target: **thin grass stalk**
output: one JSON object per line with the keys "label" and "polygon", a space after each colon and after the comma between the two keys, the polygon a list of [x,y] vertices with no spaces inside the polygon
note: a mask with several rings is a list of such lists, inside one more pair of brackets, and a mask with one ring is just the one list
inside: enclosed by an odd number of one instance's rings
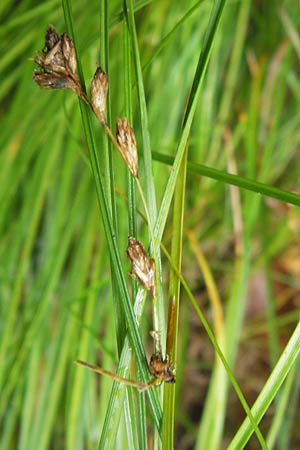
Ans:
{"label": "thin grass stalk", "polygon": [[21,411],[21,426],[18,450],[25,450],[29,448],[32,434],[32,420],[36,403],[35,391],[35,387],[38,383],[39,371],[38,371],[40,360],[41,344],[42,344],[41,340],[37,340],[35,345],[29,355],[27,365],[24,371],[23,371],[25,383],[24,394]]}
{"label": "thin grass stalk", "polygon": [[273,280],[271,266],[270,257],[268,253],[265,249],[267,249],[269,239],[268,230],[270,230],[270,226],[268,224],[268,213],[265,202],[262,202],[261,209],[261,230],[263,250],[262,253],[264,264],[264,268],[266,287],[267,316],[267,323],[269,344],[270,360],[270,366],[274,367],[278,359],[280,352],[280,348],[278,327],[276,319],[276,309],[275,298],[273,290]]}
{"label": "thin grass stalk", "polygon": [[[147,450],[147,435],[146,412],[145,395],[136,395],[135,391],[131,389],[127,389],[127,396],[131,398],[131,417],[127,418],[131,420],[131,424],[133,428],[133,440],[131,447],[129,443],[129,448],[134,448],[142,450]],[[123,27],[122,31],[123,43],[124,79],[124,85],[125,117],[129,118],[129,123],[133,123],[132,104],[132,84],[130,38],[125,17],[123,17]],[[128,212],[128,227],[130,236],[137,236],[136,202],[135,181],[130,172],[127,171]],[[132,295],[134,299],[137,294],[137,284],[135,280],[131,280],[132,290]],[[133,396],[135,396],[137,410],[135,415]]]}
{"label": "thin grass stalk", "polygon": [[[111,197],[114,196],[114,190],[113,175],[112,166],[113,168],[111,145],[106,133],[101,133],[101,150],[99,158],[100,163],[104,176],[104,183],[108,204],[112,207],[112,212],[114,227],[116,227],[115,207]],[[106,0],[101,0],[99,3],[100,27],[99,38],[99,57],[100,67],[106,72],[109,81],[110,79],[109,50],[109,39],[108,16],[108,6]],[[111,129],[111,89],[108,88],[106,106],[106,121]]]}
{"label": "thin grass stalk", "polygon": [[[184,157],[182,161],[174,196],[173,222],[172,231],[171,257],[173,263],[177,268],[179,273],[181,271],[182,249],[183,222],[184,214],[185,193],[186,185],[186,176],[188,147],[186,147]],[[171,270],[169,282],[169,308],[168,333],[166,349],[166,353],[176,368],[178,340],[178,332],[180,296],[180,280],[175,272]],[[174,447],[175,408],[175,384],[169,384],[165,383],[164,390],[162,432],[162,448],[165,450],[172,450]]]}
{"label": "thin grass stalk", "polygon": [[300,387],[299,376],[300,360],[299,355],[296,364],[296,369],[294,373],[294,379],[293,385],[291,389],[288,407],[288,414],[284,414],[279,435],[278,436],[278,445],[282,447],[280,448],[287,449],[291,448],[291,444],[294,436],[293,432],[293,428],[295,421],[297,415],[300,395]]}
{"label": "thin grass stalk", "polygon": [[134,394],[135,389],[126,388],[126,392],[124,418],[125,422],[127,438],[127,444],[129,449],[136,450],[144,450],[144,447],[140,447],[138,437],[137,427],[137,423],[140,419],[140,417],[138,418],[135,411],[135,407],[134,400],[135,402]]}
{"label": "thin grass stalk", "polygon": [[[132,100],[132,84],[131,61],[131,50],[130,37],[127,24],[126,18],[124,16],[123,21],[123,48],[124,70],[124,92],[125,112],[125,116],[129,118],[129,123],[133,123]],[[136,203],[135,181],[128,170],[128,172],[128,203],[129,221],[128,225],[129,231],[129,235],[133,236],[137,235]],[[136,286],[135,281],[132,286]]]}
{"label": "thin grass stalk", "polygon": [[1,433],[1,450],[11,450],[11,443],[15,438],[15,431],[18,424],[18,420],[19,418],[18,413],[20,409],[23,400],[23,396],[21,390],[22,386],[20,385],[15,391],[11,400],[13,403],[14,408],[9,408],[3,422]]}
{"label": "thin grass stalk", "polygon": [[198,0],[182,17],[160,42],[159,46],[154,50],[151,56],[148,61],[144,64],[142,68],[142,72],[145,72],[148,68],[158,56],[160,53],[165,47],[173,36],[174,34],[185,22],[200,5],[204,1],[202,0]]}
{"label": "thin grass stalk", "polygon": [[[210,382],[208,393],[206,399],[195,447],[197,450],[206,447],[211,449],[219,447],[223,429],[224,416],[223,412],[226,404],[226,391],[227,379],[226,372],[217,354],[214,365],[213,372]],[[199,266],[202,272],[213,314],[213,321],[215,336],[217,341],[226,358],[224,319],[223,311],[221,302],[214,279],[208,264],[192,232],[188,231],[188,237]],[[213,420],[210,416],[213,415]]]}
{"label": "thin grass stalk", "polygon": [[156,202],[155,189],[152,170],[152,158],[148,123],[146,102],[142,74],[139,52],[137,36],[135,24],[134,11],[132,0],[124,0],[124,13],[126,14],[133,52],[135,71],[137,86],[140,119],[142,136],[143,152],[143,164],[145,175],[144,179],[147,202],[152,222],[148,225],[154,225],[157,215]]}
{"label": "thin grass stalk", "polygon": [[[277,363],[254,404],[251,409],[251,411],[256,422],[260,421],[278,392],[286,377],[291,370],[296,360],[300,353],[300,321],[294,331],[288,343],[282,353]],[[244,421],[226,450],[237,450],[245,447],[253,432],[252,424],[251,426],[248,416]]]}
{"label": "thin grass stalk", "polygon": [[226,77],[222,94],[221,102],[212,137],[211,148],[210,154],[214,155],[212,164],[220,159],[220,152],[222,152],[222,142],[224,134],[224,124],[228,124],[228,118],[232,111],[232,106],[233,98],[236,88],[238,85],[238,80],[240,76],[240,68],[244,50],[245,41],[247,30],[247,25],[249,17],[251,2],[250,0],[246,0],[240,3],[237,19],[236,30],[233,40],[233,46],[229,63],[226,70]]}
{"label": "thin grass stalk", "polygon": [[152,164],[152,156],[149,131],[147,109],[146,103],[138,43],[134,15],[133,0],[124,0],[124,12],[126,15],[133,53],[133,58],[135,69],[135,73],[137,84],[137,90],[142,139],[142,158],[144,172],[145,198],[139,180],[137,180],[138,187],[141,195],[148,221],[148,229],[150,241],[150,254],[152,251],[155,260],[156,270],[157,289],[158,295],[152,300],[153,329],[160,332],[161,338],[161,342],[165,342],[166,333],[164,303],[162,285],[162,271],[160,253],[160,248],[159,244],[161,239],[157,239],[157,237],[153,231],[154,224],[157,217],[157,212],[154,182]]}
{"label": "thin grass stalk", "polygon": [[[117,382],[114,382],[110,398],[108,405],[104,424],[99,445],[98,450],[110,450],[112,447],[115,439],[119,421],[122,411],[125,392],[125,386],[121,385]],[[124,378],[127,374],[131,359],[131,353],[132,353],[129,342],[128,336],[126,336],[119,362],[117,374]],[[137,323],[139,324],[141,319],[145,300],[145,291],[140,288],[137,293],[135,301],[134,310]],[[143,393],[139,393],[136,395],[144,395]],[[161,419],[161,412],[160,417]]]}
{"label": "thin grass stalk", "polygon": [[[99,162],[103,172],[103,185],[106,192],[106,197],[111,214],[113,226],[117,236],[118,234],[118,227],[117,208],[115,194],[115,188],[113,162],[113,150],[111,142],[106,133],[101,133],[101,148]],[[100,40],[99,44],[100,48],[99,61],[100,59],[100,66],[104,69],[110,81],[109,47],[108,5],[106,0],[101,0],[99,5],[100,21]],[[113,298],[114,314],[118,353],[120,354],[122,346],[126,333],[126,326],[119,296],[118,290],[116,287],[115,276],[111,263],[111,271]],[[108,89],[106,105],[106,121],[110,130],[112,125],[111,116],[111,90]]]}
{"label": "thin grass stalk", "polygon": [[236,380],[228,362],[217,341],[212,330],[205,317],[198,305],[196,300],[182,275],[173,264],[171,257],[165,247],[161,244],[162,249],[169,262],[171,267],[175,271],[181,282],[182,287],[184,288],[186,293],[194,308],[200,320],[203,325],[208,336],[214,348],[224,367],[234,389],[255,431],[262,448],[266,448],[263,437],[252,414],[245,398]]}
{"label": "thin grass stalk", "polygon": [[[123,48],[124,70],[124,89],[125,111],[125,116],[129,118],[129,123],[133,123],[132,100],[132,78],[131,49],[130,36],[125,15],[123,18]],[[138,440],[141,450],[147,450],[148,443],[147,438],[146,407],[145,394],[141,392],[141,395],[136,395],[137,410],[136,419],[134,422],[137,426],[138,436]],[[129,217],[128,227],[130,236],[137,236],[136,197],[135,181],[129,171],[127,173],[128,211],[128,219]],[[137,284],[135,280],[132,280],[132,294],[135,299],[137,293]]]}
{"label": "thin grass stalk", "polygon": [[219,343],[221,340],[221,336],[223,335],[224,325],[224,316],[222,304],[220,296],[218,292],[216,281],[214,279],[208,263],[200,247],[197,242],[195,234],[191,230],[187,230],[187,235],[192,249],[197,261],[199,267],[202,273],[208,294],[209,300],[211,304],[211,308],[213,313],[213,318],[212,318],[214,329],[215,335]]}
{"label": "thin grass stalk", "polygon": [[[225,370],[219,363],[219,359],[217,359],[214,365],[213,371],[205,404],[204,410],[197,437],[196,449],[203,449],[208,448],[217,450],[221,444],[225,420],[228,390],[228,381]],[[220,143],[224,133],[224,123],[229,112],[233,91],[235,85],[234,81],[238,75],[239,66],[245,37],[245,23],[247,19],[249,11],[249,5],[246,1],[239,9],[239,14],[234,42],[234,48],[232,54],[231,62],[229,66],[224,93],[222,97],[219,116],[220,119],[219,124],[216,128],[212,144],[213,149],[211,153],[217,161]],[[232,295],[229,303],[231,313],[228,320],[227,334],[232,332],[234,336],[238,336],[239,323],[242,319],[241,313],[236,315],[239,303],[239,298],[245,298],[245,292],[240,291],[241,297],[239,295],[237,290],[236,295]],[[226,332],[222,326],[222,331],[218,337],[218,342],[223,350],[231,365],[234,351],[226,341]],[[236,235],[236,246],[240,248],[240,235]],[[231,332],[231,327],[231,320],[236,321]],[[236,268],[239,274],[240,265],[237,263]],[[233,282],[238,281],[238,277],[233,277]],[[240,266],[247,269],[247,264]],[[241,288],[243,284],[238,284]],[[265,447],[264,442],[261,446]],[[242,277],[243,279],[243,272],[241,272]]]}
{"label": "thin grass stalk", "polygon": [[[106,191],[106,198],[111,211],[112,222],[116,235],[118,235],[118,229],[117,208],[115,194],[115,188],[113,162],[113,150],[111,142],[105,132],[101,134],[102,147],[100,152],[101,158],[99,162],[102,168],[104,174],[103,181],[103,185]],[[110,79],[109,52],[109,37],[108,14],[108,7],[107,0],[101,0],[99,5],[100,19],[100,53],[99,58],[101,62],[101,66],[107,74],[109,81]],[[126,333],[126,325],[120,301],[119,291],[116,287],[116,283],[114,271],[111,264],[111,271],[113,298],[114,314],[118,353],[120,354]],[[110,129],[112,124],[111,117],[111,92],[109,88],[107,95],[106,110],[106,121]]]}
{"label": "thin grass stalk", "polygon": [[226,0],[217,0],[214,4],[204,39],[204,43],[201,49],[196,70],[191,89],[184,117],[182,130],[177,148],[176,155],[163,197],[158,217],[155,224],[154,233],[158,241],[161,240],[170,207],[178,176],[178,174],[194,116],[200,95],[202,79],[203,79],[212,47],[215,34],[217,30],[221,16]]}
{"label": "thin grass stalk", "polygon": [[295,394],[294,393],[294,386],[296,379],[297,368],[295,364],[288,374],[283,386],[279,393],[280,394],[278,400],[276,404],[276,410],[270,426],[266,440],[269,450],[272,450],[280,439],[279,435],[282,431],[285,432],[286,426],[285,420],[286,418],[286,412],[289,411],[290,413],[290,403]]}
{"label": "thin grass stalk", "polygon": [[[236,262],[236,272],[234,278],[232,294],[228,303],[226,318],[226,344],[228,361],[230,365],[234,364],[241,332],[242,328],[243,318],[246,304],[248,280],[249,280],[251,263],[251,236],[253,232],[254,225],[257,218],[259,205],[255,203],[256,199],[248,193],[246,193],[246,200],[244,208],[243,228],[242,226],[243,237],[241,243],[241,256],[237,255]],[[257,102],[253,100],[251,109],[252,113],[252,121],[247,130],[248,140],[247,139],[248,172],[252,177],[254,173],[253,156],[251,149],[254,144],[254,138],[256,131],[256,114],[255,109]],[[262,447],[266,449],[266,444],[260,433],[257,436]],[[228,390],[227,379],[224,386],[225,392],[227,402]],[[223,408],[222,412],[224,423],[225,411],[225,403],[223,403]],[[214,415],[211,411],[211,425],[214,421]],[[258,85],[255,84],[255,93]]]}
{"label": "thin grass stalk", "polygon": [[[204,176],[228,184],[263,195],[267,197],[273,198],[295,206],[300,206],[300,195],[280,188],[274,187],[268,184],[253,180],[223,171],[198,163],[188,161],[187,166],[188,172]],[[175,160],[174,157],[156,152],[153,152],[153,159],[168,165],[173,165]]]}

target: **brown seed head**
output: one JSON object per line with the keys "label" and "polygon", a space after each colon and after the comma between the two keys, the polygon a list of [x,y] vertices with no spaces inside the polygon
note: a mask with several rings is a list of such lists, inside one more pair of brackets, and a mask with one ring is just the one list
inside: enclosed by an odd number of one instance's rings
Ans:
{"label": "brown seed head", "polygon": [[127,255],[131,263],[132,267],[130,274],[133,278],[137,279],[145,288],[150,294],[154,298],[156,295],[155,264],[154,259],[150,258],[146,252],[141,242],[140,242],[133,237],[129,236],[128,241]]}
{"label": "brown seed head", "polygon": [[55,30],[54,27],[50,26],[46,31],[45,38],[45,45],[46,49],[45,53],[46,53],[52,49],[60,39],[59,36]]}
{"label": "brown seed head", "polygon": [[69,88],[69,84],[68,80],[59,76],[57,76],[53,74],[45,72],[41,72],[35,71],[33,79],[42,89],[67,89]]}
{"label": "brown seed head", "polygon": [[169,383],[175,383],[176,381],[175,372],[173,368],[168,355],[167,354],[165,359],[163,359],[161,352],[157,352],[152,355],[150,359],[149,364],[150,373],[156,378],[162,381]]}
{"label": "brown seed head", "polygon": [[108,88],[108,79],[107,74],[103,71],[101,67],[98,67],[91,83],[91,101],[94,112],[101,123],[104,119],[106,107],[106,103]]}
{"label": "brown seed head", "polygon": [[77,65],[75,48],[74,43],[72,39],[68,37],[66,33],[62,33],[64,34],[61,37],[61,46],[63,55],[68,73],[72,76],[77,77]]}
{"label": "brown seed head", "polygon": [[34,79],[41,88],[46,89],[71,89],[78,95],[82,94],[80,83],[76,70],[77,67],[74,42],[64,33],[60,38],[53,27],[51,27],[46,31],[45,42],[45,49],[33,60],[39,65],[41,70],[34,73]]}
{"label": "brown seed head", "polygon": [[136,140],[135,135],[133,130],[130,126],[127,118],[122,119],[118,117],[117,122],[117,141],[119,145],[119,149],[124,160],[133,176],[136,177],[138,176],[138,156],[137,151]]}

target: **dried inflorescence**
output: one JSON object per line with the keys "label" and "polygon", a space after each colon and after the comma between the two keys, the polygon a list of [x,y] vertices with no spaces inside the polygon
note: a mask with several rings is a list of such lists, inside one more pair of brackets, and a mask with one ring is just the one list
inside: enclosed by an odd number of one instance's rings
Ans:
{"label": "dried inflorescence", "polygon": [[68,37],[64,32],[60,37],[53,27],[49,27],[46,32],[45,39],[45,48],[39,55],[34,58],[34,61],[40,66],[41,70],[34,73],[34,80],[42,89],[70,89],[75,92],[78,96],[84,97],[76,70],[77,66],[76,60],[75,47],[72,39]]}
{"label": "dried inflorescence", "polygon": [[107,74],[103,71],[101,67],[98,67],[91,83],[91,102],[93,110],[99,121],[105,123],[105,118],[106,102],[108,90],[108,79]]}
{"label": "dried inflorescence", "polygon": [[149,388],[155,386],[159,386],[162,382],[171,383],[175,383],[176,381],[174,368],[172,366],[170,359],[167,354],[165,360],[162,356],[161,352],[155,352],[151,357],[149,363],[149,369],[151,374],[154,378],[152,380],[145,383],[124,378],[118,375],[99,367],[80,360],[75,360],[76,364],[89,369],[99,374],[108,376],[113,379],[119,382],[136,388],[141,391],[144,391]]}
{"label": "dried inflorescence", "polygon": [[127,166],[134,177],[138,177],[138,157],[136,141],[135,135],[133,130],[130,126],[127,118],[122,119],[118,117],[117,122],[117,140],[119,147],[120,152]]}
{"label": "dried inflorescence", "polygon": [[133,237],[129,236],[128,241],[127,255],[131,263],[132,267],[130,274],[134,278],[138,280],[145,288],[150,294],[153,298],[156,297],[156,289],[155,264],[154,259],[149,257],[142,244],[142,243],[137,240]]}
{"label": "dried inflorescence", "polygon": [[175,372],[169,357],[167,354],[164,359],[160,351],[153,354],[150,359],[149,366],[150,372],[156,379],[162,381],[160,382],[175,383],[176,381]]}
{"label": "dried inflorescence", "polygon": [[98,67],[91,83],[91,100],[90,102],[82,88],[77,72],[76,54],[73,40],[64,32],[60,37],[53,27],[49,27],[46,32],[45,39],[45,45],[43,51],[33,58],[40,68],[34,72],[34,80],[42,89],[71,89],[89,105],[109,136],[120,152],[129,170],[134,177],[138,177],[138,155],[135,135],[126,118],[123,119],[117,118],[117,133],[116,140],[105,120],[105,116],[108,87],[108,77],[101,67]]}
{"label": "dried inflorescence", "polygon": [[[113,135],[105,120],[105,116],[108,87],[108,77],[101,67],[98,67],[91,83],[91,100],[90,102],[82,89],[77,72],[76,52],[73,40],[64,32],[60,37],[52,26],[46,30],[44,50],[33,60],[39,65],[40,70],[34,72],[34,80],[42,89],[71,89],[89,105],[113,142],[118,148],[127,166],[133,176],[138,178],[138,155],[135,134],[127,119],[118,118],[116,140]],[[106,370],[79,360],[76,363],[103,375],[109,376],[122,383],[136,387],[141,391],[162,382],[175,383],[175,372],[168,355],[164,359],[162,356],[159,333],[153,330],[152,335],[155,340],[156,351],[151,357],[149,363],[150,374],[155,378],[146,383],[132,381],[121,377]],[[154,259],[149,257],[142,244],[133,237],[129,236],[128,241],[127,255],[132,265],[131,276],[138,280],[154,299],[156,296],[156,276]]]}

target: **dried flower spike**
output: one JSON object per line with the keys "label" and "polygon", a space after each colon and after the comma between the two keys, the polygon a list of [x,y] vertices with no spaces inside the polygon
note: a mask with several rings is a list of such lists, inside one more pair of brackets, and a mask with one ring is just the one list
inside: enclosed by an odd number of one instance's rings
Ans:
{"label": "dried flower spike", "polygon": [[76,60],[75,49],[72,39],[68,37],[66,33],[59,36],[53,27],[49,27],[46,32],[45,41],[45,48],[39,55],[34,58],[34,61],[40,66],[41,70],[34,73],[34,80],[42,89],[70,89],[80,96],[84,97],[76,70],[77,66]]}
{"label": "dried flower spike", "polygon": [[60,38],[55,29],[51,26],[46,30],[45,39],[45,46],[48,51],[50,51],[57,43],[60,39]]}
{"label": "dried flower spike", "polygon": [[154,259],[150,258],[146,252],[142,244],[137,240],[133,237],[129,236],[128,241],[127,255],[131,263],[132,267],[130,274],[133,278],[137,279],[145,288],[150,294],[153,298],[156,297],[155,267]]}
{"label": "dried flower spike", "polygon": [[162,356],[161,352],[159,351],[151,356],[149,364],[150,373],[155,377],[155,379],[169,383],[175,383],[176,381],[175,372],[172,366],[169,356],[167,354],[165,360]]}
{"label": "dried flower spike", "polygon": [[108,79],[107,74],[103,71],[101,67],[98,67],[91,83],[91,103],[95,114],[100,122],[105,122],[106,101],[107,97],[108,87]]}
{"label": "dried flower spike", "polygon": [[134,177],[138,177],[138,156],[137,151],[136,140],[135,135],[133,130],[130,126],[127,118],[122,119],[118,117],[117,122],[117,140],[121,154],[130,171]]}
{"label": "dried flower spike", "polygon": [[151,357],[149,363],[149,368],[151,375],[155,378],[145,383],[128,379],[113,373],[102,368],[88,363],[80,360],[76,360],[75,363],[81,366],[89,369],[99,374],[108,376],[118,382],[129,386],[136,387],[140,391],[144,391],[149,388],[155,386],[159,386],[162,382],[171,383],[176,383],[175,372],[171,363],[168,354],[164,360],[161,353],[162,352],[155,352]]}

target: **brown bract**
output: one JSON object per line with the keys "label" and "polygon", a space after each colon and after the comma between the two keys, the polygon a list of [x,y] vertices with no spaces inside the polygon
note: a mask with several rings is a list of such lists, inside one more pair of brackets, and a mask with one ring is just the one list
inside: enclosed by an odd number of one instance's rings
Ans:
{"label": "brown bract", "polygon": [[75,48],[72,39],[68,37],[66,33],[62,34],[60,38],[53,27],[49,27],[46,32],[45,41],[45,48],[39,55],[34,58],[34,61],[40,66],[41,70],[34,73],[34,80],[42,89],[70,89],[80,96],[82,96],[82,92],[79,79],[76,71],[77,65],[76,61]]}
{"label": "brown bract", "polygon": [[91,83],[91,103],[95,114],[101,123],[104,119],[106,107],[106,102],[108,90],[108,79],[107,74],[103,71],[101,67],[98,67]]}
{"label": "brown bract", "polygon": [[60,38],[53,26],[49,26],[47,30],[46,29],[45,40],[45,46],[48,51],[50,51],[57,43],[60,39]]}
{"label": "brown bract", "polygon": [[133,130],[130,126],[127,118],[122,119],[118,117],[117,122],[117,140],[121,154],[127,166],[134,177],[138,177],[138,157],[135,134]]}
{"label": "brown bract", "polygon": [[172,366],[169,356],[167,354],[165,360],[162,356],[161,352],[157,352],[152,355],[150,359],[149,365],[150,373],[157,379],[162,381],[160,382],[175,383],[176,381],[175,372]]}
{"label": "brown bract", "polygon": [[127,255],[131,263],[132,267],[130,274],[134,278],[138,280],[145,288],[150,294],[154,298],[156,295],[155,268],[155,264],[154,259],[150,258],[146,252],[141,242],[140,242],[133,237],[129,236],[128,241]]}

